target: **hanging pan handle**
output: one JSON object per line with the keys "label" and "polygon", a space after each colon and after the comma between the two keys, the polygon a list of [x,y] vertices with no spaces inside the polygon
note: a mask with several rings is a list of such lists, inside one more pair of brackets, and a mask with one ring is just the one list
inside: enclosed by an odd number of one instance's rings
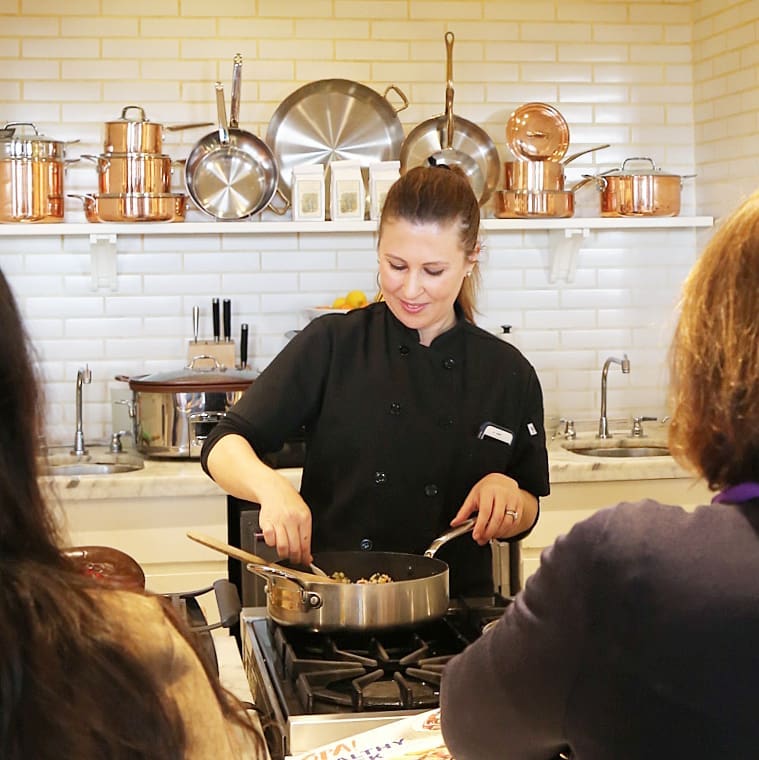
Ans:
{"label": "hanging pan handle", "polygon": [[229,145],[229,134],[227,122],[223,85],[219,82],[215,82],[217,111],[219,138],[220,143],[225,146]]}

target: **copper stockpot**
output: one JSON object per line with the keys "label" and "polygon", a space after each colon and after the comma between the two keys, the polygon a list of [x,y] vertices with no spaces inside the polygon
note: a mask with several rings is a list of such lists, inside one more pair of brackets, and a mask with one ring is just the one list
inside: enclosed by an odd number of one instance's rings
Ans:
{"label": "copper stockpot", "polygon": [[[678,175],[666,173],[657,168],[653,160],[647,157],[634,157],[625,160],[620,169],[601,173],[593,178],[600,193],[601,206],[600,211],[602,217],[649,216],[676,216],[680,213],[682,184],[684,180],[696,175]],[[631,166],[635,161],[646,165],[642,168],[636,169]]]}
{"label": "copper stockpot", "polygon": [[[67,162],[65,158],[65,142],[48,138],[39,133],[36,126],[30,122],[10,122],[5,125],[0,143],[0,222],[27,222],[52,223],[64,221],[64,175]],[[16,127],[31,127],[34,134],[18,134]]]}
{"label": "copper stockpot", "polygon": [[[130,105],[123,108],[119,119],[105,122],[105,131],[104,152],[118,154],[141,153],[162,154],[163,131],[174,131],[211,126],[211,122],[196,123],[167,126],[149,121],[146,117],[144,109],[140,106]],[[140,118],[134,119],[127,117],[130,111],[136,111]]]}
{"label": "copper stockpot", "polygon": [[186,213],[187,195],[180,193],[166,193],[154,194],[127,193],[125,194],[87,194],[83,195],[69,194],[69,197],[75,197],[82,200],[87,221],[92,223],[103,222],[175,222],[184,220]]}
{"label": "copper stockpot", "polygon": [[574,190],[547,190],[536,192],[509,190],[500,190],[495,193],[495,210],[494,214],[496,218],[566,218],[574,215]]}
{"label": "copper stockpot", "polygon": [[98,174],[98,189],[101,194],[148,193],[167,193],[171,192],[172,167],[173,163],[170,156],[163,154],[131,153],[122,154],[113,153],[97,156],[83,153],[80,158],[95,162]]}

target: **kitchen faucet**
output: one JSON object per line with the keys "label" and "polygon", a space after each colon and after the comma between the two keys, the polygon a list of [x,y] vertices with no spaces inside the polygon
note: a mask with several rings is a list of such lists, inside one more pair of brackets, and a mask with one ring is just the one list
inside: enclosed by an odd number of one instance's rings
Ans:
{"label": "kitchen faucet", "polygon": [[82,388],[83,384],[90,384],[92,376],[87,364],[84,369],[79,369],[77,373],[76,388],[76,427],[74,443],[71,453],[75,455],[82,455],[87,453],[84,439],[82,417]]}
{"label": "kitchen faucet", "polygon": [[615,357],[607,357],[603,365],[601,383],[601,407],[597,438],[602,439],[607,439],[612,437],[608,430],[607,405],[607,377],[610,364],[613,363],[620,364],[623,374],[629,374],[630,370],[630,362],[627,354],[624,354],[622,359]]}

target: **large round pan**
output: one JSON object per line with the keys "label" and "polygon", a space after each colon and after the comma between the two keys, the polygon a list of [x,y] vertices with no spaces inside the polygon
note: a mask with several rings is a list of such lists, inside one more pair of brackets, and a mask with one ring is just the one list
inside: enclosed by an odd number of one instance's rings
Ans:
{"label": "large round pan", "polygon": [[421,123],[412,130],[403,142],[400,157],[402,173],[415,166],[435,164],[457,165],[466,173],[481,207],[488,201],[498,183],[501,167],[500,160],[495,143],[483,129],[472,122],[455,115],[453,111],[454,96],[452,66],[454,34],[448,31],[445,36],[447,80],[446,89],[445,113]]}
{"label": "large round pan", "polygon": [[286,563],[277,564],[274,573],[259,565],[249,565],[248,569],[267,578],[267,614],[280,625],[304,627],[313,631],[354,630],[379,630],[412,625],[442,617],[449,607],[449,573],[448,564],[432,556],[443,544],[455,537],[472,530],[475,520],[471,519],[437,538],[423,556],[404,553],[361,551],[341,551],[316,553],[313,563],[329,575],[339,571],[355,581],[361,578],[368,579],[375,573],[385,573],[393,579],[390,583],[362,583],[304,582],[288,578]]}
{"label": "large round pan", "polygon": [[239,54],[235,59],[232,99],[229,126],[227,122],[222,83],[216,82],[216,93],[219,128],[203,137],[192,149],[185,164],[185,182],[188,194],[200,209],[214,218],[224,220],[241,220],[260,212],[268,206],[277,190],[279,178],[277,163],[271,150],[265,142],[252,133],[239,129],[237,123],[239,108],[239,85],[241,73],[241,59]]}
{"label": "large round pan", "polygon": [[[267,128],[266,141],[275,154],[280,172],[280,191],[289,199],[291,195],[292,171],[294,166],[304,164],[321,164],[327,167],[330,161],[343,159],[358,160],[365,168],[372,163],[398,159],[404,134],[403,128],[397,114],[408,106],[408,99],[398,87],[390,85],[382,95],[368,87],[357,82],[343,79],[324,79],[309,83],[292,92],[276,109]],[[393,90],[402,100],[401,107],[395,108],[386,97]]]}
{"label": "large round pan", "polygon": [[[248,571],[266,577],[267,611],[270,618],[281,625],[301,627],[314,631],[355,630],[379,630],[411,625],[443,617],[449,606],[449,571],[446,563],[434,557],[434,553],[449,540],[472,530],[476,520],[472,518],[434,540],[423,556],[414,554],[366,551],[341,551],[318,553],[314,556],[314,564],[329,575],[323,578],[288,567],[286,562],[270,564],[255,555],[248,555],[253,561],[247,564]],[[353,580],[368,578],[375,573],[387,573],[393,580],[387,583],[338,583],[328,576],[340,571]],[[246,553],[193,533],[187,537],[242,560],[246,559]]]}

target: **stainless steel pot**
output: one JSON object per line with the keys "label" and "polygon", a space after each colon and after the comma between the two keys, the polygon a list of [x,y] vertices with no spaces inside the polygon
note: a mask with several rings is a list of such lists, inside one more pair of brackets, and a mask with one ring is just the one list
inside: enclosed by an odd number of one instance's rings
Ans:
{"label": "stainless steel pot", "polygon": [[[130,410],[136,447],[143,455],[166,458],[198,458],[204,441],[211,429],[223,418],[254,380],[255,372],[224,368],[211,356],[197,356],[182,370],[132,377],[120,375],[115,379],[128,383],[133,393],[133,403]],[[195,367],[210,360],[213,365],[207,370]]]}
{"label": "stainless steel pot", "polygon": [[[106,122],[105,129],[104,152],[117,154],[134,153],[143,153],[162,154],[163,131],[173,131],[212,126],[212,122],[195,123],[167,126],[147,120],[143,107],[135,105],[129,105],[123,108],[119,119]],[[135,119],[127,116],[131,112],[136,112],[140,117]]]}
{"label": "stainless steel pot", "polygon": [[[27,222],[52,223],[64,221],[64,176],[66,164],[65,153],[66,142],[45,137],[38,132],[36,125],[30,122],[8,122],[3,129],[3,136],[0,140],[0,222]],[[33,134],[18,133],[17,127],[31,127]]]}
{"label": "stainless steel pot", "polygon": [[162,194],[170,193],[173,164],[171,157],[164,154],[125,154],[112,153],[98,155],[82,154],[79,158],[95,162],[98,175],[98,193],[105,194],[147,193]]}
{"label": "stainless steel pot", "polygon": [[238,54],[235,59],[230,120],[227,124],[222,83],[216,82],[216,93],[219,124],[218,130],[207,134],[192,148],[185,165],[185,184],[190,197],[201,210],[216,219],[229,220],[241,220],[263,211],[267,206],[277,213],[283,214],[287,208],[269,206],[278,188],[279,171],[273,152],[266,143],[255,135],[238,128],[239,95],[242,60]]}
{"label": "stainless steel pot", "polygon": [[447,83],[444,114],[425,121],[415,127],[404,140],[400,153],[401,173],[418,165],[440,164],[457,165],[466,173],[481,207],[489,200],[498,183],[501,169],[499,155],[494,142],[482,128],[472,122],[455,115],[453,111],[454,90],[452,79],[452,60],[454,36],[451,31],[445,34]]}

